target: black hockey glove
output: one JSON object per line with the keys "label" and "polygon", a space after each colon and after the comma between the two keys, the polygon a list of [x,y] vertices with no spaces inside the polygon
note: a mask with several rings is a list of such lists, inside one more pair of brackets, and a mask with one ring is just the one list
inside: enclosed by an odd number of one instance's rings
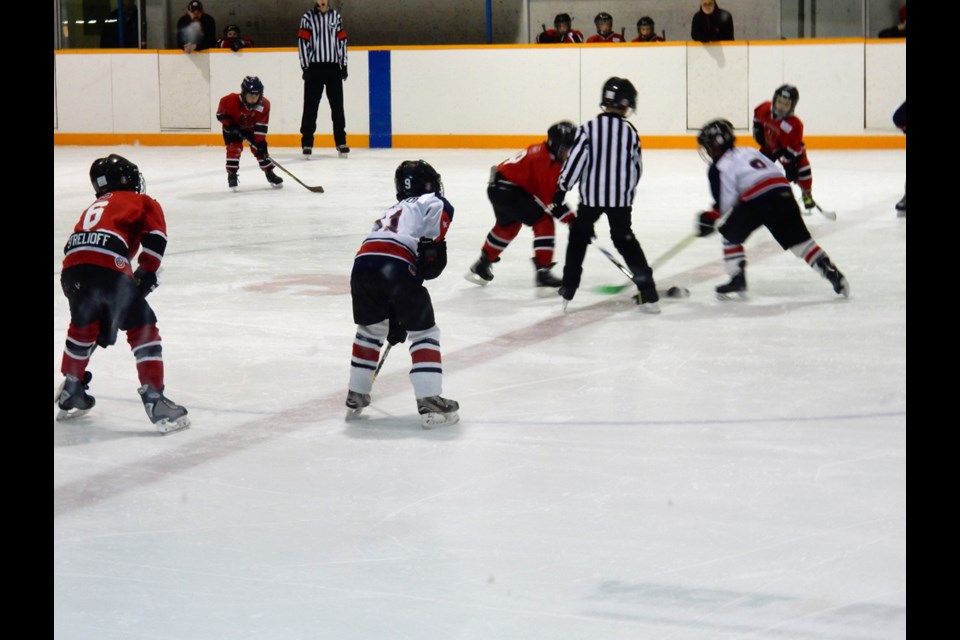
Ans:
{"label": "black hockey glove", "polygon": [[784,170],[786,179],[790,182],[798,182],[799,170],[798,163],[789,161],[785,157],[781,160]]}
{"label": "black hockey glove", "polygon": [[763,124],[759,121],[755,120],[753,123],[753,135],[754,139],[760,147],[764,147],[766,143],[765,139],[764,130]]}
{"label": "black hockey glove", "polygon": [[348,70],[347,66],[342,66],[340,72],[341,78],[343,81],[347,80],[348,76]]}
{"label": "black hockey glove", "polygon": [[252,142],[251,146],[255,149],[257,157],[262,158],[266,158],[268,155],[268,147],[266,139],[259,142]]}
{"label": "black hockey glove", "polygon": [[696,233],[700,237],[706,237],[715,232],[717,220],[720,218],[720,213],[715,209],[710,209],[712,210],[701,212],[698,217]]}
{"label": "black hockey glove", "polygon": [[158,277],[156,272],[146,271],[141,267],[136,270],[134,274],[134,279],[137,286],[143,296],[145,297],[159,286]]}
{"label": "black hockey glove", "polygon": [[555,206],[562,205],[566,196],[566,191],[559,189],[555,193],[552,199],[551,203]]}
{"label": "black hockey glove", "polygon": [[394,345],[405,342],[407,338],[407,332],[403,327],[401,322],[391,317],[389,320],[389,328],[387,338],[387,340],[390,345]]}
{"label": "black hockey glove", "polygon": [[577,215],[564,203],[562,203],[553,207],[552,211],[552,215],[561,222],[568,225],[572,224]]}
{"label": "black hockey glove", "polygon": [[447,265],[447,252],[445,240],[437,242],[424,238],[420,240],[418,247],[418,265],[419,275],[426,280],[430,280],[439,276]]}

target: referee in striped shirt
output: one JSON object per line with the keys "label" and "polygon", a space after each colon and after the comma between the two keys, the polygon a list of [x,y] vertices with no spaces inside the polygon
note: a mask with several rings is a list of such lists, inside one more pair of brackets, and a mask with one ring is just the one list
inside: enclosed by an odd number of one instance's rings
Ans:
{"label": "referee in striped shirt", "polygon": [[580,286],[583,262],[587,247],[595,236],[594,226],[602,214],[607,214],[612,242],[632,273],[638,289],[635,300],[642,310],[649,313],[659,313],[658,297],[652,272],[641,247],[631,228],[631,216],[636,187],[642,172],[641,150],[637,131],[626,118],[636,107],[637,90],[628,79],[613,77],[604,84],[601,103],[602,113],[579,128],[572,148],[559,176],[558,189],[553,199],[554,207],[562,204],[567,192],[579,182],[580,205],[569,234],[561,290],[564,311]]}
{"label": "referee in striped shirt", "polygon": [[343,81],[347,79],[347,34],[343,28],[341,14],[330,6],[330,0],[316,0],[314,7],[302,16],[298,33],[298,45],[300,65],[303,71],[304,89],[304,98],[300,132],[303,155],[307,158],[312,154],[319,106],[325,88],[330,106],[335,145],[340,156],[345,157],[350,150],[346,143],[345,118],[343,104]]}

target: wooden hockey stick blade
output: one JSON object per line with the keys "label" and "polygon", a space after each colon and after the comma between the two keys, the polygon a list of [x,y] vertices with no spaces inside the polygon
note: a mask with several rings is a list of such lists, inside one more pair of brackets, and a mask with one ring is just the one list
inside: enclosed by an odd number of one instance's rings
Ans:
{"label": "wooden hockey stick blade", "polygon": [[270,156],[269,159],[275,166],[286,174],[295,181],[310,191],[316,193],[324,193],[324,188],[321,186],[309,186],[303,182],[283,166]]}
{"label": "wooden hockey stick blade", "polygon": [[835,211],[826,211],[821,208],[819,204],[815,203],[816,209],[825,217],[830,220],[834,221],[838,218]]}

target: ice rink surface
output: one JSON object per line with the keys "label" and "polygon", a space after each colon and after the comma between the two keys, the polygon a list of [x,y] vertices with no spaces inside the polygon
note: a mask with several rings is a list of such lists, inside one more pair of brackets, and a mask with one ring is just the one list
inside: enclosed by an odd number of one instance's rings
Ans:
{"label": "ice rink surface", "polygon": [[[120,147],[54,147],[54,389],[70,314],[59,285],[63,245],[83,210],[95,200],[87,173],[93,159],[115,152],[138,164],[168,220],[169,243],[158,290],[150,296],[163,338],[167,396],[188,408],[194,425],[186,431],[161,437],[148,421],[138,396],[135,364],[125,340],[92,356],[94,411],[72,422],[54,422],[54,636],[60,640],[386,640],[886,639],[906,638],[906,221],[894,215],[906,178],[905,151],[810,151],[816,199],[838,219],[804,216],[811,232],[851,283],[849,300],[760,229],[747,241],[749,299],[720,303],[712,289],[725,281],[718,235],[698,240],[656,270],[657,285],[689,287],[690,299],[662,301],[658,317],[639,313],[626,292],[611,296],[594,289],[626,280],[595,248],[588,250],[582,287],[565,315],[556,296],[539,297],[533,287],[532,232],[525,227],[494,268],[494,281],[484,289],[463,280],[495,219],[484,192],[490,168],[517,150],[355,150],[346,161],[321,148],[308,163],[293,149],[273,148],[276,159],[308,185],[322,184],[327,193],[313,194],[286,176],[283,190],[272,190],[245,149],[238,193],[227,191],[222,147]],[[400,160],[420,158],[433,163],[457,212],[448,235],[449,268],[429,285],[442,335],[445,395],[461,402],[461,423],[429,432],[420,428],[404,348],[394,348],[375,383],[367,419],[343,421],[353,334],[349,289],[352,255],[382,209],[394,203],[393,173]],[[696,151],[647,150],[632,225],[651,262],[692,232],[695,214],[711,204],[705,168]],[[558,225],[556,261],[562,266],[568,229]],[[613,250],[602,218],[597,244]]]}

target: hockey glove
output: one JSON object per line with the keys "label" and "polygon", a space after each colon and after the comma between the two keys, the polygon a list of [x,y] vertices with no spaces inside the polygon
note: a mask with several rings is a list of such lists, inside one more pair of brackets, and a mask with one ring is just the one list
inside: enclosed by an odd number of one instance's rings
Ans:
{"label": "hockey glove", "polygon": [[551,202],[554,207],[558,206],[563,204],[567,192],[559,188],[554,195]]}
{"label": "hockey glove", "polygon": [[134,274],[134,279],[137,286],[143,296],[145,297],[159,286],[157,272],[147,271],[141,267],[136,270]]}
{"label": "hockey glove", "polygon": [[812,197],[812,192],[808,190],[802,192],[801,196],[804,207],[808,210],[812,209],[817,205]]}
{"label": "hockey glove", "polygon": [[439,276],[447,265],[447,253],[445,239],[437,242],[424,238],[420,240],[418,247],[418,265],[419,275],[426,280],[430,280]]}
{"label": "hockey glove", "polygon": [[754,139],[760,147],[764,147],[766,143],[765,139],[764,130],[763,124],[758,120],[754,120],[753,125],[753,135]]}
{"label": "hockey glove", "polygon": [[391,317],[389,320],[389,328],[387,338],[387,340],[390,345],[394,345],[405,342],[407,338],[407,332],[399,321]]}
{"label": "hockey glove", "polygon": [[577,215],[565,204],[559,204],[561,205],[553,206],[552,215],[561,222],[568,225],[572,224]]}
{"label": "hockey glove", "polygon": [[342,66],[340,72],[341,78],[343,81],[347,80],[348,76],[348,70],[347,66]]}
{"label": "hockey glove", "polygon": [[784,157],[781,160],[784,170],[786,179],[790,182],[797,182],[799,175],[799,168],[797,163],[789,161]]}
{"label": "hockey glove", "polygon": [[715,209],[710,209],[712,210],[701,212],[698,217],[696,233],[700,237],[706,237],[714,233],[717,221],[720,217],[720,213]]}
{"label": "hockey glove", "polygon": [[268,155],[268,147],[266,139],[258,142],[251,143],[251,145],[255,150],[257,157],[262,158],[266,158]]}

